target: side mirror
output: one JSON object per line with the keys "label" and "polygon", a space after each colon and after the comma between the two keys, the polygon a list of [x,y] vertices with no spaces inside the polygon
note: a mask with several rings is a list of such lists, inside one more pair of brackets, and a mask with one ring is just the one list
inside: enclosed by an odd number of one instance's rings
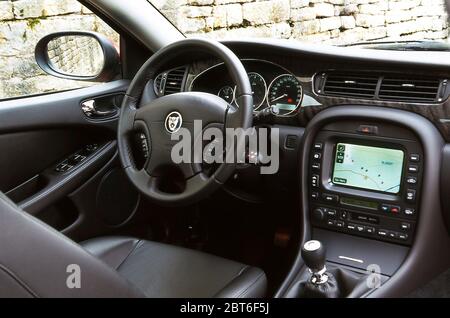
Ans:
{"label": "side mirror", "polygon": [[39,41],[35,49],[35,58],[37,63],[45,73],[61,78],[81,81],[102,82],[106,82],[114,78],[119,72],[120,57],[116,49],[111,41],[103,35],[93,32],[85,32],[71,31],[65,32],[52,33],[46,36]]}

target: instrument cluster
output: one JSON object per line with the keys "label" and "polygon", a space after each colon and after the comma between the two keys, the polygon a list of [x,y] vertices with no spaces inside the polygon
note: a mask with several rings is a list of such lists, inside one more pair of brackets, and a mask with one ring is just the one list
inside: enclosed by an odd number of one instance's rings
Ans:
{"label": "instrument cluster", "polygon": [[[301,104],[303,97],[303,89],[299,80],[292,74],[280,66],[268,62],[256,60],[242,60],[243,64],[247,71],[252,90],[254,104],[253,108],[255,112],[270,108],[273,113],[279,116],[287,116],[295,114],[298,110]],[[236,88],[232,82],[223,63],[214,66],[202,72],[193,79],[190,89],[192,91],[201,91],[209,93],[216,94],[229,103],[238,106],[235,96]]]}

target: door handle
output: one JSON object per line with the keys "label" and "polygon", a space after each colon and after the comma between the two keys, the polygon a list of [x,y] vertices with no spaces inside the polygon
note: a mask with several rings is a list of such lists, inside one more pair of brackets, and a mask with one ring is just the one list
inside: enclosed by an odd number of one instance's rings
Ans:
{"label": "door handle", "polygon": [[117,114],[118,110],[115,106],[112,107],[115,107],[109,110],[100,110],[96,108],[96,101],[93,99],[82,102],[81,105],[82,111],[84,112],[86,116],[91,117],[97,117],[95,118],[102,117],[110,117],[116,114]]}
{"label": "door handle", "polygon": [[105,118],[112,117],[118,114],[119,108],[117,105],[120,104],[122,95],[112,95],[96,98],[91,99],[81,102],[81,108],[83,112],[87,117],[95,119],[101,119]]}

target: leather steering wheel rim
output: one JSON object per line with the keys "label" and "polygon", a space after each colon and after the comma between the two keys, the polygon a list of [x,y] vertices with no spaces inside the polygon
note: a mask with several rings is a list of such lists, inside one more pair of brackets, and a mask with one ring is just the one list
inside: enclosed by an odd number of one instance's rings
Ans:
{"label": "leather steering wheel rim", "polygon": [[[155,176],[155,167],[162,163],[155,162],[160,158],[167,160],[167,154],[156,154],[152,151],[163,152],[167,142],[167,132],[162,132],[161,122],[168,121],[158,117],[166,116],[175,111],[183,115],[183,125],[189,126],[191,122],[196,120],[195,116],[208,117],[203,127],[216,122],[223,124],[223,128],[238,128],[247,129],[252,127],[253,111],[253,100],[251,87],[246,70],[239,59],[230,49],[218,42],[205,39],[185,39],[173,43],[163,48],[150,57],[138,72],[132,81],[124,98],[119,119],[117,140],[120,160],[126,174],[135,187],[142,193],[160,205],[173,206],[187,205],[197,202],[206,197],[225,183],[235,170],[235,150],[225,154],[226,161],[220,164],[212,176],[206,176],[203,172],[194,170],[186,172],[186,184],[184,190],[179,193],[167,193],[158,189],[156,180],[162,180],[163,176]],[[155,99],[147,105],[139,105],[144,89],[151,87],[154,79],[164,66],[173,59],[192,52],[200,52],[209,54],[221,60],[225,65],[232,80],[236,85],[236,98],[240,108],[233,107],[215,95],[205,93],[189,92],[172,94]],[[138,126],[143,130],[150,143],[159,142],[158,148],[152,147],[148,161],[142,169],[137,168],[133,160],[132,147],[130,141]],[[245,136],[238,137],[237,144],[245,142]],[[185,121],[185,116],[191,120]]]}

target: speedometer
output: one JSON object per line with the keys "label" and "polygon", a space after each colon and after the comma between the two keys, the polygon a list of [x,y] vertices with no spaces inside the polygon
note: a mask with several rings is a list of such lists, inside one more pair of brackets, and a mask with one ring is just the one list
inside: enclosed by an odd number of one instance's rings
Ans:
{"label": "speedometer", "polygon": [[299,106],[302,100],[303,94],[302,87],[300,83],[294,75],[288,74],[284,74],[275,78],[272,82],[269,87],[268,98],[268,105],[277,112],[278,115],[285,116],[290,114],[294,112]]}

